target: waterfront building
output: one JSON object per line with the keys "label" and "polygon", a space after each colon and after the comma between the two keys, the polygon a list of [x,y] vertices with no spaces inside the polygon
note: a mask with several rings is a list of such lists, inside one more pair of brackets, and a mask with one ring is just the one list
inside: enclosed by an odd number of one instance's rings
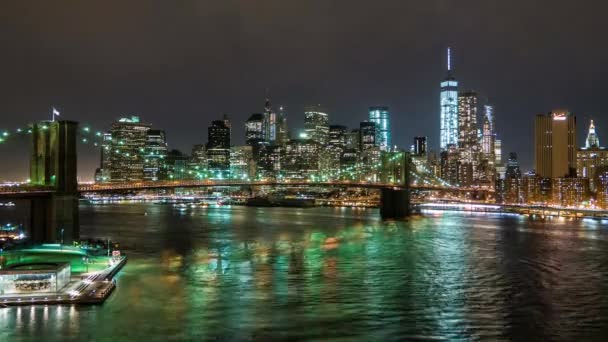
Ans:
{"label": "waterfront building", "polygon": [[206,147],[207,151],[208,165],[208,169],[212,178],[227,178],[230,168],[230,126],[226,124],[225,120],[214,120],[208,130],[208,142]]}
{"label": "waterfront building", "polygon": [[190,160],[190,156],[178,150],[174,149],[167,153],[166,161],[167,177],[165,177],[169,180],[183,180],[188,179],[196,177],[195,176],[192,171],[188,169],[189,164]]}
{"label": "waterfront building", "polygon": [[232,178],[246,180],[255,178],[256,172],[256,164],[253,160],[253,153],[252,146],[246,145],[242,146],[232,146],[230,149],[230,173]]}
{"label": "waterfront building", "polygon": [[448,48],[447,59],[447,74],[445,79],[441,82],[440,97],[440,147],[442,151],[446,151],[449,149],[449,145],[457,145],[459,136],[458,127],[458,83],[452,74],[451,57],[451,53],[450,48]]}
{"label": "waterfront building", "polygon": [[329,132],[329,140],[327,146],[321,150],[320,161],[320,170],[322,170],[322,177],[327,180],[338,179],[341,168],[340,164],[342,156],[346,148],[346,139],[347,127],[339,125],[331,125]]}
{"label": "waterfront building", "polygon": [[608,210],[608,165],[603,165],[605,166],[598,167],[596,171],[595,178],[596,190],[596,204],[600,209]]}
{"label": "waterfront building", "polygon": [[45,262],[43,263],[28,263],[11,265],[5,268],[0,268],[0,296],[9,295],[17,296],[41,294],[50,296],[59,292],[69,284],[71,279],[71,268],[70,263],[66,263]]}
{"label": "waterfront building", "polygon": [[282,178],[281,171],[282,167],[281,162],[283,158],[282,154],[283,154],[285,150],[285,146],[274,144],[276,145],[262,145],[259,154],[259,159],[257,162],[257,178],[262,179],[270,178],[271,179],[278,179]]}
{"label": "waterfront building", "polygon": [[446,150],[442,151],[440,156],[441,174],[441,178],[452,185],[458,185],[459,183],[459,156],[458,149],[455,144],[450,144]]}
{"label": "waterfront building", "polygon": [[100,183],[109,182],[111,178],[110,172],[111,166],[112,144],[112,136],[110,132],[106,132],[102,134],[101,148],[100,159],[100,168],[96,169],[95,178],[95,183]]}
{"label": "waterfront building", "polygon": [[308,179],[315,180],[319,172],[319,158],[320,144],[312,139],[290,139],[286,145],[284,156],[281,161],[281,171],[285,178],[292,179]]}
{"label": "waterfront building", "polygon": [[110,131],[111,138],[110,149],[109,173],[111,182],[136,182],[144,180],[144,151],[148,137],[147,132],[151,129],[151,125],[140,122],[140,118],[136,116],[128,118],[122,118],[112,124]]}
{"label": "waterfront building", "polygon": [[319,105],[309,106],[305,108],[305,118],[304,122],[305,130],[308,138],[322,145],[326,145],[328,141],[329,131],[329,120],[327,111]]}
{"label": "waterfront building", "polygon": [[359,150],[364,151],[364,150],[378,146],[376,141],[377,137],[377,127],[375,123],[367,121],[360,122],[360,127],[359,131],[360,135],[359,142],[360,140],[360,145]]}
{"label": "waterfront building", "polygon": [[356,172],[358,175],[358,180],[362,181],[371,182],[378,182],[380,177],[381,161],[381,154],[382,152],[378,146],[374,146],[363,150],[360,153],[359,160]]}
{"label": "waterfront building", "polygon": [[189,169],[193,171],[195,178],[199,179],[203,179],[208,177],[207,171],[208,169],[208,160],[206,148],[205,144],[197,144],[192,147],[190,160],[189,163]]}
{"label": "waterfront building", "polygon": [[342,155],[340,162],[340,174],[339,179],[353,181],[358,179],[358,171],[360,154],[359,149],[347,148]]}
{"label": "waterfront building", "polygon": [[391,135],[390,114],[388,106],[373,106],[369,108],[369,121],[376,124],[376,137],[375,141],[377,146],[379,147],[381,151],[389,151],[391,147],[392,140]]}
{"label": "waterfront building", "polygon": [[163,130],[155,130],[149,129],[147,133],[146,143],[144,149],[144,181],[157,181],[165,178],[165,159],[167,156],[167,145],[165,133]]}
{"label": "waterfront building", "polygon": [[543,178],[533,172],[529,172],[522,176],[520,186],[520,196],[522,204],[535,205],[544,205],[551,199],[551,180],[547,178]]}
{"label": "waterfront building", "polygon": [[589,201],[590,197],[589,179],[585,178],[571,177],[561,177],[552,179],[552,204],[569,207],[578,206],[584,202]]}
{"label": "waterfront building", "polygon": [[576,171],[576,117],[565,110],[556,110],[545,115],[541,114],[536,116],[535,125],[535,168],[538,175],[544,178],[561,178],[574,175]]}
{"label": "waterfront building", "polygon": [[587,178],[590,180],[590,187],[592,191],[596,191],[596,170],[602,166],[608,165],[608,149],[599,146],[599,139],[595,131],[595,126],[592,119],[591,121],[586,141],[585,147],[578,149],[576,153],[576,164],[577,176]]}
{"label": "waterfront building", "polygon": [[519,166],[516,152],[511,152],[507,163],[504,181],[504,201],[507,203],[516,204],[522,202],[520,190],[521,184],[521,172]]}

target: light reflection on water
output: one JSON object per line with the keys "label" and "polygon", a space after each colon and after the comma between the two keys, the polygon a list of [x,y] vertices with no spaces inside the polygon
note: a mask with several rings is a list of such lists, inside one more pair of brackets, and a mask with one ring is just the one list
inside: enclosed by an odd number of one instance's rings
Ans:
{"label": "light reflection on water", "polygon": [[456,339],[571,339],[600,336],[607,332],[608,230],[590,221],[534,221],[517,216],[461,213],[434,213],[402,222],[380,221],[376,210],[253,208],[201,208],[180,212],[159,204],[81,207],[82,235],[113,238],[130,248],[128,266],[118,275],[118,289],[103,306],[20,307],[0,310],[0,340],[40,339],[49,340],[163,340],[166,335],[176,340],[200,339],[258,340],[283,339],[288,336],[303,339],[327,339],[356,338],[366,340],[421,338]]}

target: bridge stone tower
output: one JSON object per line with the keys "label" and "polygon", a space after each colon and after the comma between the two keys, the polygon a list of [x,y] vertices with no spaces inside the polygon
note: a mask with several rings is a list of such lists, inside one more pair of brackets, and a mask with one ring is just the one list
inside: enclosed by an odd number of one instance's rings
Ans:
{"label": "bridge stone tower", "polygon": [[32,147],[30,165],[30,180],[33,185],[50,187],[53,193],[45,197],[38,197],[31,200],[31,239],[35,242],[55,242],[70,243],[79,238],[78,201],[76,140],[78,129],[78,123],[71,121],[41,121],[32,126]]}
{"label": "bridge stone tower", "polygon": [[404,218],[410,215],[410,178],[411,158],[409,153],[398,151],[393,152],[386,152],[381,155],[381,171],[380,178],[382,183],[396,185],[392,188],[381,188],[380,212],[382,219],[399,219]]}

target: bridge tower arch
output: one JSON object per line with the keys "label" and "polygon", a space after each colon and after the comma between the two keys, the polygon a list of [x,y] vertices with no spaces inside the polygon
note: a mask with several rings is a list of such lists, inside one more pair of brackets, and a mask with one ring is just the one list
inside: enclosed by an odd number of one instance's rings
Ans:
{"label": "bridge tower arch", "polygon": [[30,238],[35,242],[53,242],[70,243],[79,238],[78,192],[77,173],[77,141],[78,123],[73,121],[44,121],[33,124],[32,129],[32,144],[30,160],[30,181],[32,185],[48,187],[53,191],[50,195],[32,198],[30,207],[31,227]]}
{"label": "bridge tower arch", "polygon": [[393,187],[381,188],[380,205],[380,214],[383,219],[401,219],[410,215],[410,180],[411,158],[409,153],[400,151],[384,152],[381,156],[381,171],[380,178],[382,183],[396,185]]}

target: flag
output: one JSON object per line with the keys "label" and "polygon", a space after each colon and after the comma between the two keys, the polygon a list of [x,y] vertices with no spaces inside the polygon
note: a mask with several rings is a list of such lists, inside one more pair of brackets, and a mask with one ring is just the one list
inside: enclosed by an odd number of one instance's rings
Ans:
{"label": "flag", "polygon": [[52,111],[54,116],[60,116],[60,113],[56,108],[52,107]]}

